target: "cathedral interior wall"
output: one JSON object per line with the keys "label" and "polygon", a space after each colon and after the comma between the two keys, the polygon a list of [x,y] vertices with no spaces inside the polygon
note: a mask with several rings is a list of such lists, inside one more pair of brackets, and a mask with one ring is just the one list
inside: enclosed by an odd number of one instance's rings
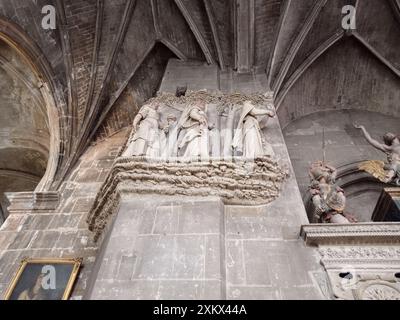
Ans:
{"label": "cathedral interior wall", "polygon": [[[385,154],[378,151],[366,142],[360,132],[353,127],[354,123],[362,124],[370,128],[371,133],[378,141],[387,132],[397,132],[399,125],[399,118],[395,118],[374,112],[353,110],[334,110],[330,111],[323,111],[308,115],[290,123],[284,130],[285,141],[288,149],[302,196],[306,197],[310,181],[308,172],[312,163],[323,156],[323,140],[325,135],[326,146],[325,147],[326,161],[341,170],[345,169],[349,166],[356,168],[360,163],[369,159],[385,160]],[[375,181],[369,180],[358,181],[358,176],[354,176],[352,184],[346,185],[345,190],[348,197],[348,209],[362,222],[370,222],[383,186]]]}
{"label": "cathedral interior wall", "polygon": [[[101,259],[97,261],[96,273],[91,276],[88,298],[97,299],[150,299],[156,297],[160,299],[286,299],[324,299],[317,276],[323,272],[318,251],[313,248],[307,248],[299,236],[301,225],[308,223],[306,212],[302,201],[278,119],[271,119],[263,132],[267,141],[271,145],[279,162],[290,170],[290,175],[278,199],[266,206],[235,206],[225,205],[217,198],[210,197],[194,198],[167,197],[158,195],[136,198],[131,195],[122,195],[117,215],[108,223],[107,234],[102,236]],[[218,69],[195,63],[181,63],[171,59],[159,91],[166,92],[188,83],[188,90],[198,90],[206,84],[209,91],[216,91],[222,86],[232,93],[240,86],[243,92],[253,93],[267,80],[260,75],[245,75],[241,77],[220,77]]]}
{"label": "cathedral interior wall", "polygon": [[[369,160],[388,161],[386,155],[370,146],[353,123],[364,125],[378,141],[389,131],[399,135],[400,103],[400,44],[399,1],[389,0],[344,1],[222,0],[215,1],[185,0],[106,0],[18,1],[0,0],[0,298],[4,295],[23,258],[84,258],[71,299],[323,299],[400,298],[400,226],[398,222],[371,223],[371,215],[384,188],[392,187],[360,169],[360,163]],[[134,119],[148,99],[166,92],[174,94],[181,90],[263,95],[276,109],[278,116],[263,123],[262,133],[278,158],[289,174],[279,197],[269,204],[252,206],[225,203],[217,195],[197,197],[158,195],[151,189],[146,197],[128,190],[115,202],[109,201],[115,211],[97,242],[88,219],[97,207],[97,202],[127,143]],[[338,169],[337,185],[328,187],[342,187],[347,197],[347,209],[360,223],[349,224],[313,224],[307,214],[310,198],[310,165],[321,159]],[[58,28],[45,30],[42,25],[42,6],[54,4]],[[349,2],[356,7],[357,28],[344,30],[342,7]],[[210,118],[222,116],[215,109]],[[145,183],[139,179],[131,185]],[[353,280],[349,289],[344,286]]]}
{"label": "cathedral interior wall", "polygon": [[306,115],[325,110],[355,109],[376,112],[398,118],[400,114],[400,108],[398,102],[400,98],[399,88],[400,81],[396,74],[369,51],[357,40],[352,37],[341,39],[320,56],[294,83],[286,94],[282,96],[278,111],[280,121],[284,128],[293,121]]}
{"label": "cathedral interior wall", "polygon": [[105,180],[114,161],[126,139],[126,133],[122,132],[89,148],[78,164],[61,186],[59,203],[54,210],[27,210],[21,213],[12,213],[1,228],[0,235],[0,245],[2,249],[0,269],[0,295],[4,295],[22,259],[29,257],[33,258],[48,257],[57,258],[79,256],[84,258],[84,267],[80,274],[79,280],[73,293],[72,299],[81,299],[86,292],[87,282],[97,255],[98,245],[93,242],[93,237],[88,229],[86,221],[87,215],[93,204],[95,197]]}

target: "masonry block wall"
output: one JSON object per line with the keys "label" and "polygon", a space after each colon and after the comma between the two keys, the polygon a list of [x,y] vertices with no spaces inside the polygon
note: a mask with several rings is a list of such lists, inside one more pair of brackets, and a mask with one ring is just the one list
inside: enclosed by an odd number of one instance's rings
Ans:
{"label": "masonry block wall", "polygon": [[38,210],[12,213],[0,230],[0,296],[3,297],[9,285],[12,278],[17,271],[22,258],[71,258],[80,257],[84,258],[83,265],[77,284],[71,299],[81,299],[86,292],[87,282],[97,255],[97,244],[93,243],[92,238],[86,223],[86,216],[91,208],[96,195],[126,139],[126,132],[123,132],[93,146],[87,151],[69,177],[60,188],[60,202],[55,210]]}

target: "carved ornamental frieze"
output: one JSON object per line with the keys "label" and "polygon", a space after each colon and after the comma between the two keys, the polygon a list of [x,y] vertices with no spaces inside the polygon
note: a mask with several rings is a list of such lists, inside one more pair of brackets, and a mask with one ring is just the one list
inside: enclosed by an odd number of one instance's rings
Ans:
{"label": "carved ornamental frieze", "polygon": [[400,247],[386,246],[352,246],[326,247],[324,246],[319,249],[322,256],[322,263],[326,270],[331,290],[332,298],[346,300],[400,300]]}
{"label": "carved ornamental frieze", "polygon": [[321,290],[327,299],[351,300],[400,300],[400,223],[361,223],[359,224],[329,225],[308,225],[302,227],[302,236],[308,246],[317,246],[321,257],[321,264],[326,272],[313,275]]}

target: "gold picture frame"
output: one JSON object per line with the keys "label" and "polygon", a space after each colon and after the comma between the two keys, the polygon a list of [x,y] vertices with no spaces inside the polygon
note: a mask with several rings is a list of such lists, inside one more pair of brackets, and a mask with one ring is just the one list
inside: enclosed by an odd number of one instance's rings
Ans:
{"label": "gold picture frame", "polygon": [[[36,259],[25,258],[21,262],[17,272],[14,277],[5,295],[4,300],[67,300],[69,299],[81,268],[83,260],[82,258],[71,258],[73,259],[63,258]],[[44,268],[50,272],[53,270],[56,284],[55,288],[43,290]],[[39,283],[41,287],[37,287]]]}

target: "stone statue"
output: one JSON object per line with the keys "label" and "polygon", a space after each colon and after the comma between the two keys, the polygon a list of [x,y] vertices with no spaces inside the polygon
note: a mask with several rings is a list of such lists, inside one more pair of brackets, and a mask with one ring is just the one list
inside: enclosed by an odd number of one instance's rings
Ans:
{"label": "stone statue", "polygon": [[216,123],[213,123],[208,126],[209,131],[209,146],[210,154],[211,156],[216,158],[221,156],[221,136],[220,132],[217,128]]}
{"label": "stone statue", "polygon": [[183,113],[178,123],[178,127],[180,138],[178,142],[178,155],[187,158],[200,157],[204,159],[209,157],[208,132],[208,121],[206,113],[206,102],[199,100],[196,104],[186,109]]}
{"label": "stone statue", "polygon": [[320,183],[324,182],[322,183],[332,184],[336,183],[337,171],[334,167],[327,164],[322,161],[317,161],[319,162],[314,163],[311,168],[309,174],[310,177],[312,181],[317,181]]}
{"label": "stone statue", "polygon": [[[234,156],[252,160],[274,155],[272,146],[264,141],[262,130],[269,117],[276,117],[275,109],[271,103],[272,97],[258,95],[254,97],[243,96],[239,94],[225,95],[213,95],[203,92],[189,93],[185,95],[183,90],[180,97],[165,94],[152,100],[141,108],[133,122],[133,129],[123,156],[128,157],[138,157],[156,159],[167,161],[203,161],[222,159],[230,159]],[[266,108],[258,107],[263,104],[266,104]],[[235,123],[240,116],[239,124]]]}
{"label": "stone statue", "polygon": [[167,159],[171,157],[177,157],[177,142],[178,136],[177,117],[171,114],[167,116],[167,121],[166,125],[164,125],[162,129],[163,133],[161,136],[162,154],[162,158]]}
{"label": "stone statue", "polygon": [[276,116],[275,111],[262,109],[255,107],[251,102],[247,101],[244,104],[238,127],[235,133],[232,145],[234,151],[242,153],[243,157],[249,159],[253,159],[265,156],[266,152],[264,146],[262,134],[259,121],[256,117],[263,116],[268,116],[272,118]]}
{"label": "stone statue", "polygon": [[133,122],[133,129],[128,143],[128,147],[122,156],[128,157],[135,156],[144,156],[152,158],[159,157],[160,155],[160,122],[159,124],[160,117],[158,104],[150,104],[142,107]]}
{"label": "stone statue", "polygon": [[310,192],[312,200],[314,220],[320,223],[324,223],[347,224],[357,222],[355,218],[345,213],[346,203],[346,197],[343,189],[335,185],[337,173],[337,169],[320,161],[313,164],[309,173],[311,180]]}
{"label": "stone statue", "polygon": [[361,168],[374,176],[380,180],[385,183],[392,183],[400,186],[400,137],[390,133],[385,134],[383,138],[384,143],[381,143],[374,139],[373,139],[364,126],[355,124],[355,128],[362,130],[363,133],[367,141],[375,148],[387,154],[387,163],[383,163],[378,161],[370,161],[363,164]]}

